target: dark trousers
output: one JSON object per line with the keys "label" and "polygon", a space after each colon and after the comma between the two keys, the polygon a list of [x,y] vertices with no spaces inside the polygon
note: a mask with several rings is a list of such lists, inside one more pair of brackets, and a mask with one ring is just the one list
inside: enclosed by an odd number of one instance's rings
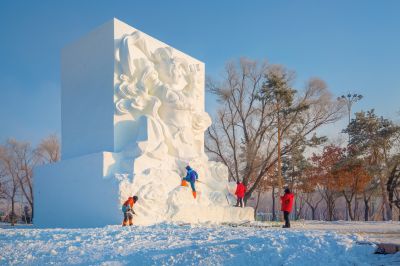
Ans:
{"label": "dark trousers", "polygon": [[241,208],[242,207],[244,206],[243,200],[243,197],[237,197],[237,202],[235,206],[238,207],[239,207],[239,204]]}
{"label": "dark trousers", "polygon": [[289,213],[288,211],[284,211],[284,217],[285,223],[285,227],[290,228]]}
{"label": "dark trousers", "polygon": [[129,224],[130,225],[131,225],[134,223],[132,222],[133,218],[133,213],[130,211],[126,211],[128,212],[124,212],[124,217],[123,224],[124,226]]}

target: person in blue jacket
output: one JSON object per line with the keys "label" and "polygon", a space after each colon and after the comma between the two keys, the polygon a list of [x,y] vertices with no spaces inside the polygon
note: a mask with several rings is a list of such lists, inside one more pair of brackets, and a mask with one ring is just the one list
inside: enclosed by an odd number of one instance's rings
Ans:
{"label": "person in blue jacket", "polygon": [[198,175],[196,171],[194,170],[188,165],[187,167],[186,165],[187,174],[185,178],[182,179],[185,180],[190,183],[192,190],[192,194],[195,199],[197,194],[195,187],[195,183],[198,179]]}

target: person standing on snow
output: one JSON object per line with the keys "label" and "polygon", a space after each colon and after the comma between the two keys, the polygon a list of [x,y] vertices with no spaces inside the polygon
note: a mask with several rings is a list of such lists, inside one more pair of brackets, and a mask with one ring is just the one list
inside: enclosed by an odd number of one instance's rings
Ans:
{"label": "person standing on snow", "polygon": [[137,202],[138,198],[137,196],[132,196],[134,197],[129,197],[122,206],[122,210],[124,214],[124,219],[122,225],[123,226],[125,226],[129,224],[130,226],[133,225],[133,215],[136,214],[133,209],[133,205]]}
{"label": "person standing on snow", "polygon": [[196,171],[194,170],[188,165],[187,167],[186,165],[187,174],[185,178],[182,179],[190,183],[192,190],[192,194],[195,199],[197,194],[195,187],[195,183],[198,179],[198,175]]}
{"label": "person standing on snow", "polygon": [[282,227],[285,228],[290,228],[290,226],[289,215],[292,210],[293,203],[294,199],[294,194],[292,193],[291,192],[289,188],[285,188],[285,195],[280,197],[281,203],[281,211],[285,212],[284,213],[284,215],[285,225]]}
{"label": "person standing on snow", "polygon": [[239,207],[239,203],[241,208],[245,207],[244,206],[243,199],[247,188],[246,187],[242,182],[238,181],[237,180],[237,185],[235,194],[237,197],[237,202],[235,206],[235,207]]}

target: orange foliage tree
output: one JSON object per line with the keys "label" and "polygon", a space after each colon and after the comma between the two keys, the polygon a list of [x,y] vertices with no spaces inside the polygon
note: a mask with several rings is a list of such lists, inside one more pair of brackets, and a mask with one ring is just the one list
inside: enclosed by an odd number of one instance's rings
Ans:
{"label": "orange foliage tree", "polygon": [[321,196],[324,200],[326,204],[327,212],[326,216],[327,220],[332,221],[334,218],[335,207],[336,201],[340,195],[340,189],[338,180],[335,172],[335,168],[338,164],[344,158],[345,154],[345,149],[334,145],[329,145],[324,147],[323,152],[319,155],[314,153],[311,158],[312,165],[309,170],[310,179],[316,184],[316,187]]}
{"label": "orange foliage tree", "polygon": [[[346,202],[348,213],[351,220],[355,220],[358,209],[358,204],[357,195],[361,194],[366,188],[371,181],[372,177],[368,173],[360,160],[356,160],[352,158],[344,158],[342,163],[339,163],[333,173],[336,178],[336,184],[338,188],[342,193]],[[354,209],[352,209],[352,203],[354,199]]]}

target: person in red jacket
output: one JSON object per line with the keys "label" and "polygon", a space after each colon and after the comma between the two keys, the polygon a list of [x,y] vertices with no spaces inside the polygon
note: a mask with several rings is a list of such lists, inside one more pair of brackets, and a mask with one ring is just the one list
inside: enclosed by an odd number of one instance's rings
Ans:
{"label": "person in red jacket", "polygon": [[289,188],[285,188],[285,195],[280,197],[281,201],[281,211],[285,212],[284,213],[284,215],[285,225],[282,227],[285,228],[290,228],[290,226],[289,215],[292,210],[293,203],[294,199],[294,194],[292,193],[291,192]]}
{"label": "person in red jacket", "polygon": [[237,186],[235,194],[237,197],[237,202],[235,206],[235,207],[239,207],[239,205],[240,203],[240,207],[244,208],[243,207],[244,205],[243,200],[246,190],[246,186],[242,183],[239,181],[237,181]]}
{"label": "person in red jacket", "polygon": [[124,214],[124,219],[122,225],[123,226],[124,226],[128,225],[128,221],[130,226],[133,225],[133,216],[135,213],[133,209],[133,205],[135,204],[138,199],[137,195],[132,197],[129,197],[124,203],[122,206],[122,210]]}

